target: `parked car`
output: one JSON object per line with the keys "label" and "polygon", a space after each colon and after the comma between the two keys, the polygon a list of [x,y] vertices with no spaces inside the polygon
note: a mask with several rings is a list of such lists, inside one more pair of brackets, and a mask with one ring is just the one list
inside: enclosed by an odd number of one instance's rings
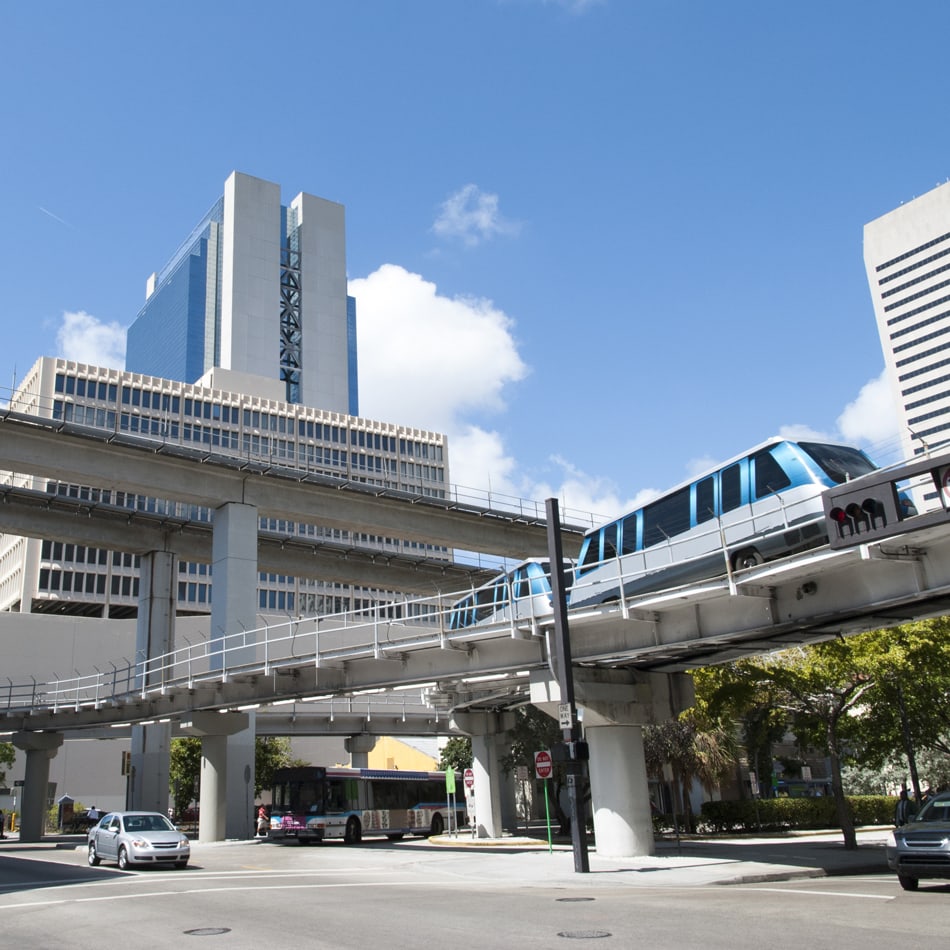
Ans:
{"label": "parked car", "polygon": [[131,811],[108,813],[89,830],[87,842],[89,866],[96,866],[103,860],[116,862],[122,871],[134,864],[173,864],[179,868],[185,868],[190,857],[190,843],[188,838],[172,824],[165,815],[153,812]]}
{"label": "parked car", "polygon": [[950,792],[944,792],[936,796],[924,805],[916,816],[906,824],[895,829],[888,839],[886,849],[888,866],[896,872],[901,887],[906,890],[917,890],[920,878],[950,879]]}

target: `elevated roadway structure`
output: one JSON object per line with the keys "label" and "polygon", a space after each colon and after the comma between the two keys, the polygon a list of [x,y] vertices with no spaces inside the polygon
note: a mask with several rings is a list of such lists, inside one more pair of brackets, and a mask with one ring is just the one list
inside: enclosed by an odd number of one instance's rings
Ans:
{"label": "elevated roadway structure", "polygon": [[[162,550],[146,553],[139,609],[140,648],[136,663],[101,674],[27,685],[10,683],[0,725],[28,754],[28,783],[43,788],[40,764],[70,732],[116,725],[171,729],[170,723],[202,737],[210,791],[201,811],[214,819],[199,832],[208,841],[225,836],[229,760],[227,735],[253,733],[255,711],[266,704],[323,702],[401,687],[424,687],[426,703],[474,740],[480,834],[500,831],[497,801],[499,743],[514,704],[530,701],[554,713],[561,702],[549,617],[453,629],[442,607],[419,623],[382,604],[364,615],[299,619],[260,628],[248,599],[258,567],[258,513],[266,509],[295,522],[312,492],[328,505],[327,488],[272,472],[247,473],[221,465],[226,500],[214,510],[212,541],[216,599],[223,603],[211,623],[219,633],[203,644],[175,650],[168,592],[174,572],[174,555]],[[928,524],[926,529],[833,550],[826,547],[684,587],[569,612],[577,700],[590,744],[595,831],[599,813],[622,811],[628,830],[619,853],[649,854],[653,844],[642,750],[641,725],[675,715],[692,701],[684,672],[694,667],[948,612],[950,605],[950,532],[945,524]],[[451,527],[458,518],[465,547],[502,553],[517,535],[522,553],[542,553],[531,546],[543,524],[530,518],[496,525],[496,516],[453,509],[380,493],[367,498],[359,516],[369,532],[415,537],[455,547]],[[29,431],[30,425],[16,427],[20,446],[13,452],[20,466],[50,466],[50,476],[99,484],[96,465],[105,467],[118,485],[130,491],[118,460],[129,458],[135,490],[159,496],[173,495],[175,478],[148,473],[143,446],[101,447],[104,459],[76,448],[78,475],[50,447],[60,438],[84,440],[82,435]],[[158,456],[157,471],[168,462],[197,504],[207,504],[213,495],[212,460]],[[150,766],[163,750],[132,744],[144,773],[158,776],[140,792],[144,805],[168,793],[159,769]],[[491,540],[476,541],[470,521],[484,518]],[[402,510],[407,527],[396,527],[390,504]],[[385,511],[386,529],[371,524],[378,506]],[[4,440],[0,444],[0,466],[10,468]],[[288,502],[276,486],[289,487],[297,500]],[[371,714],[359,734],[372,733]],[[608,834],[597,846],[610,849]]]}

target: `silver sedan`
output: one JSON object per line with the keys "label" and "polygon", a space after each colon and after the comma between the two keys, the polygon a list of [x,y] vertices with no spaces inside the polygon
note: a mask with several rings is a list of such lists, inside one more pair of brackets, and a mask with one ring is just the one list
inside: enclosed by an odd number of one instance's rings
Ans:
{"label": "silver sedan", "polygon": [[96,866],[103,860],[116,862],[122,871],[135,864],[147,865],[172,864],[179,868],[185,868],[190,857],[190,840],[162,814],[155,812],[130,811],[126,812],[113,812],[106,815],[89,830],[87,844],[89,866]]}

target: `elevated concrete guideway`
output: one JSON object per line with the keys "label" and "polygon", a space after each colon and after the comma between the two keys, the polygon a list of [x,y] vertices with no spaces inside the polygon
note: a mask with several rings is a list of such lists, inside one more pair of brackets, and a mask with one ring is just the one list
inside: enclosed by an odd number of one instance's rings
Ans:
{"label": "elevated concrete guideway", "polygon": [[[188,519],[9,486],[0,486],[0,533],[60,541],[140,555],[153,551],[171,552],[184,561],[211,563],[213,527],[211,521]],[[497,569],[353,546],[316,538],[259,531],[257,544],[258,566],[261,572],[421,594],[446,593],[476,587],[497,576]]]}
{"label": "elevated concrete guideway", "polygon": [[[507,511],[337,479],[304,470],[194,450],[154,440],[6,411],[0,414],[0,469],[73,483],[129,492],[214,509],[234,503],[255,508],[261,517],[316,524],[326,528],[413,541],[519,559],[546,553],[547,545],[543,510]],[[577,555],[585,526],[563,525],[565,555]]]}

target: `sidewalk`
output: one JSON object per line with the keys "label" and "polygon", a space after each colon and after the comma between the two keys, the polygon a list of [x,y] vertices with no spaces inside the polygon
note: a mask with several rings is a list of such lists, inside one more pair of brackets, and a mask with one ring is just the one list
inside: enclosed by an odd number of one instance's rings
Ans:
{"label": "sidewalk", "polygon": [[[593,843],[588,850],[589,873],[576,871],[572,843],[559,839],[549,848],[546,838],[514,836],[477,840],[464,833],[408,841],[409,845],[439,851],[446,872],[465,877],[511,881],[523,886],[650,886],[681,887],[751,883],[834,876],[888,873],[884,845],[891,828],[875,827],[858,829],[858,850],[845,850],[840,831],[797,832],[764,836],[689,836],[678,841],[664,836],[656,841],[656,853],[651,856],[613,858],[599,855]],[[17,833],[0,840],[0,855],[17,851],[82,850],[85,839],[74,835],[49,835],[37,843],[20,843]],[[224,846],[279,847],[258,839],[193,844],[193,860],[199,861],[202,849]]]}
{"label": "sidewalk", "polygon": [[858,830],[858,850],[846,851],[840,830],[755,836],[684,837],[680,840],[659,838],[653,856],[614,858],[600,856],[592,844],[588,853],[589,873],[575,871],[572,845],[559,840],[549,852],[548,841],[530,837],[515,837],[495,839],[473,839],[460,834],[458,838],[444,836],[429,841],[447,848],[504,854],[522,853],[526,856],[507,867],[505,862],[492,862],[492,874],[508,877],[508,870],[525,883],[552,883],[563,880],[660,886],[694,886],[763,882],[832,876],[888,873],[884,845],[891,828],[874,827]]}

